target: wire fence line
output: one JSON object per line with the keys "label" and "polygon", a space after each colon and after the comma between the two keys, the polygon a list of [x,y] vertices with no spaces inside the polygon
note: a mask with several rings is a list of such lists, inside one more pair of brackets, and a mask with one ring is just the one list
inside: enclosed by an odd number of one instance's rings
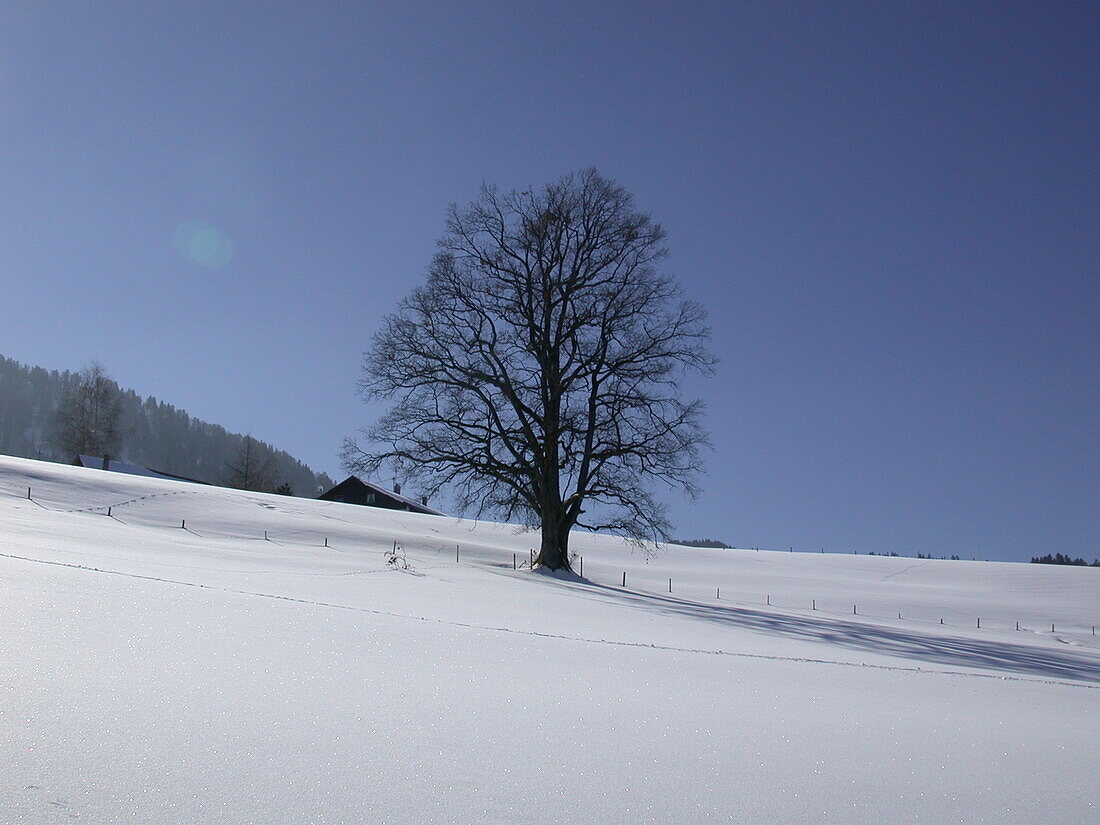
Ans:
{"label": "wire fence line", "polygon": [[[399,548],[407,559],[408,551],[431,553],[438,557],[453,555],[454,564],[486,562],[496,567],[508,567],[507,555],[511,554],[511,568],[517,571],[535,569],[536,554],[534,549],[521,553],[491,545],[468,543],[464,552],[463,544],[440,539],[410,539],[405,535],[381,535],[353,540],[360,547],[338,548],[323,531],[299,529],[276,530],[266,529],[256,534],[226,531],[209,528],[199,532],[182,517],[179,523],[145,524],[141,526],[181,529],[195,536],[248,541],[264,541],[272,544],[341,551],[352,549],[395,554]],[[1038,627],[1032,622],[990,622],[987,618],[946,613],[942,616],[905,610],[882,613],[880,603],[877,610],[861,610],[858,603],[841,602],[835,598],[794,600],[782,598],[776,599],[769,593],[762,594],[714,586],[714,596],[710,598],[697,582],[692,582],[684,596],[735,605],[791,610],[835,616],[853,616],[871,619],[920,623],[954,628],[965,627],[994,630],[1012,629],[1016,631],[1055,634],[1058,626],[1096,637],[1096,625],[1055,620]],[[113,510],[157,498],[182,495],[198,495],[195,491],[173,491],[151,494],[80,508],[64,508],[48,505],[33,497],[32,487],[28,487],[25,498],[46,511],[67,514],[103,514],[122,524],[128,524],[113,514]],[[628,571],[624,570],[613,582],[598,582],[593,578],[585,579],[594,584],[615,587],[626,592],[676,594],[674,577],[667,578],[667,589],[654,581],[652,587],[640,588],[628,583]],[[571,560],[579,579],[584,580],[584,555],[573,554]],[[798,552],[791,546],[786,551],[766,548],[724,548],[770,552]],[[879,558],[912,558],[895,554],[868,553]],[[382,572],[389,568],[385,567],[353,573]],[[437,564],[420,570],[441,568],[447,566]],[[930,556],[921,555],[917,558],[931,560]],[[362,546],[365,540],[370,546]]]}

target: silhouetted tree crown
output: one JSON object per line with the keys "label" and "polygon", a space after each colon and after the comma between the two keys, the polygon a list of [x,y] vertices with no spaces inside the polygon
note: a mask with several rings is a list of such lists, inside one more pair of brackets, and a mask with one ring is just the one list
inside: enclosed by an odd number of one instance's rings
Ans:
{"label": "silhouetted tree crown", "polygon": [[54,416],[54,446],[67,459],[80,454],[98,456],[118,451],[124,432],[122,424],[122,397],[118,386],[99,363],[94,362],[78,374],[76,381],[63,398]]}
{"label": "silhouetted tree crown", "polygon": [[665,233],[621,186],[589,169],[533,190],[502,193],[487,185],[467,207],[452,206],[426,280],[385,321],[365,357],[361,390],[366,398],[391,401],[390,410],[364,432],[374,449],[346,441],[344,463],[352,471],[376,472],[385,466],[431,495],[448,486],[464,508],[526,522],[541,529],[539,563],[551,569],[569,569],[568,536],[573,526],[614,529],[641,540],[667,537],[665,509],[654,487],[678,488],[695,495],[700,450],[705,444],[701,402],[681,399],[681,380],[686,371],[710,372],[712,365],[704,309],[683,297],[674,282],[657,268],[666,256]]}

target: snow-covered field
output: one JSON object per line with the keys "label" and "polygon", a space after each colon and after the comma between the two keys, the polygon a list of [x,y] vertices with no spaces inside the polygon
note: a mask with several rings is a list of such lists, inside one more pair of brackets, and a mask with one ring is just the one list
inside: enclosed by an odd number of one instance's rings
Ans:
{"label": "snow-covered field", "polygon": [[[1100,568],[671,548],[649,559],[615,538],[576,534],[586,582],[514,570],[536,539],[511,527],[213,488],[0,457],[0,823],[482,823],[1089,823],[1100,822],[1100,636]],[[396,540],[412,569],[388,569],[384,553]]]}

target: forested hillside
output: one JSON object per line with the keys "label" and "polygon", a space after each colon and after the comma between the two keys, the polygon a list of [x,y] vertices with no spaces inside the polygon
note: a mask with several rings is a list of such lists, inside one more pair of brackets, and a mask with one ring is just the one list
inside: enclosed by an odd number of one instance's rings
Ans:
{"label": "forested hillside", "polygon": [[[142,397],[132,390],[120,389],[124,435],[118,457],[164,472],[214,483],[225,480],[228,465],[236,460],[245,446],[245,436],[192,417],[186,412],[153,397]],[[69,462],[74,456],[61,455],[54,445],[54,415],[62,399],[78,383],[78,373],[68,371],[48,371],[39,367],[29,367],[0,355],[0,453],[17,456]],[[276,482],[289,484],[297,495],[315,496],[319,488],[331,486],[332,480],[324,473],[316,473],[289,454],[262,442],[256,442],[270,459]]]}

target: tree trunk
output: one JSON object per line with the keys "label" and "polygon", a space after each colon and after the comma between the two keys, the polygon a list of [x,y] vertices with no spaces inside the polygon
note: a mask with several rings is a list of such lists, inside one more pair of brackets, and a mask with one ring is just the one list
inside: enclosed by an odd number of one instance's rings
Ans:
{"label": "tree trunk", "polygon": [[[568,542],[571,523],[567,518],[560,490],[559,447],[556,437],[549,436],[545,439],[540,477],[541,501],[539,509],[541,534],[541,544],[537,564],[555,571],[560,570],[571,571],[568,554]],[[550,399],[547,405],[545,431],[551,433],[557,430],[560,415],[556,397],[553,392],[548,392]]]}
{"label": "tree trunk", "polygon": [[569,528],[563,525],[560,514],[544,513],[541,522],[541,540],[540,551],[536,563],[551,570],[560,570],[571,571],[568,550]]}

